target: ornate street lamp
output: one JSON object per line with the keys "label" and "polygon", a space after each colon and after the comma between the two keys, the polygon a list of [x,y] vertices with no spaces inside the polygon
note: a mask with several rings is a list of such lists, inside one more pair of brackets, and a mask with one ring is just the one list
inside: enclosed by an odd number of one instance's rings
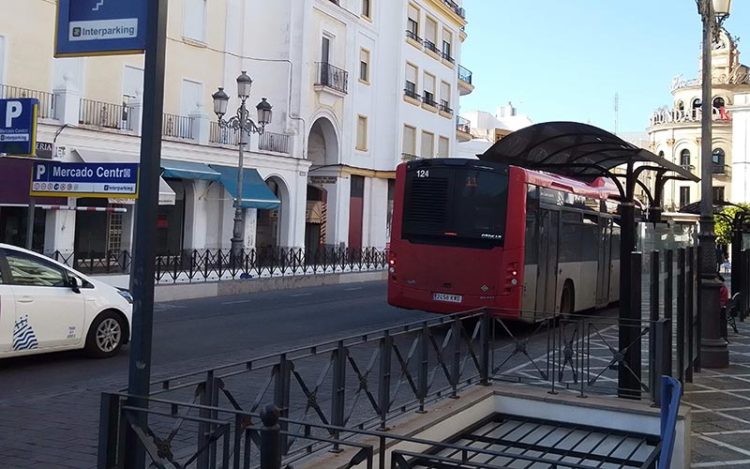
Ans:
{"label": "ornate street lamp", "polygon": [[227,111],[229,101],[229,97],[222,87],[219,87],[217,92],[212,95],[214,106],[214,111],[218,118],[219,127],[223,129],[231,129],[239,133],[239,156],[234,222],[231,244],[232,260],[241,260],[244,241],[244,210],[242,206],[243,194],[244,148],[246,135],[248,140],[252,133],[263,134],[266,125],[271,123],[272,117],[272,107],[265,98],[256,106],[257,114],[257,123],[250,118],[246,103],[252,89],[252,79],[243,71],[237,79],[237,94],[241,102],[236,115],[228,119],[223,118]]}
{"label": "ornate street lamp", "polygon": [[702,93],[701,176],[701,209],[699,243],[701,250],[700,268],[701,286],[701,365],[708,368],[720,368],[728,366],[729,362],[727,343],[721,330],[719,295],[720,282],[717,277],[716,266],[716,247],[714,229],[712,177],[712,44],[718,40],[723,23],[730,14],[731,0],[696,0],[703,24]]}

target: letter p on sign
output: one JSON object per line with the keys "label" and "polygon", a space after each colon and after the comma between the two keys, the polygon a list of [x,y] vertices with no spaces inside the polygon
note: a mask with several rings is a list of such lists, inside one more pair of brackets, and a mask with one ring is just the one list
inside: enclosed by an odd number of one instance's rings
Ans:
{"label": "letter p on sign", "polygon": [[41,165],[36,166],[36,175],[35,179],[39,181],[46,172],[46,168],[45,166],[40,164]]}
{"label": "letter p on sign", "polygon": [[5,123],[4,128],[12,128],[13,120],[21,116],[23,109],[22,103],[19,101],[9,101],[6,108]]}

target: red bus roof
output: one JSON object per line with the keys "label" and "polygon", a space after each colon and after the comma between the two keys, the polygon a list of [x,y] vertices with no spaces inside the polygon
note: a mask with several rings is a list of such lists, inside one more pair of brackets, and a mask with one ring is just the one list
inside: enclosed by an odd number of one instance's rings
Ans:
{"label": "red bus roof", "polygon": [[580,195],[593,198],[603,199],[616,198],[620,196],[617,186],[608,178],[600,177],[588,184],[582,181],[565,177],[552,173],[527,169],[520,167],[512,166],[524,176],[524,181],[541,187],[554,188]]}

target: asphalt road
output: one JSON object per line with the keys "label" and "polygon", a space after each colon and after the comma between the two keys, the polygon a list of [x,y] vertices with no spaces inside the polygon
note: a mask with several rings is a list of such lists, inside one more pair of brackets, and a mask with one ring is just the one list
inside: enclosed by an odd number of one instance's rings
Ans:
{"label": "asphalt road", "polygon": [[[331,286],[157,304],[155,314],[152,376],[157,378],[183,373],[194,369],[234,362],[271,352],[416,320],[433,317],[423,312],[401,310],[388,306],[385,300],[385,282]],[[82,468],[95,466],[100,392],[121,389],[127,385],[127,349],[117,357],[105,360],[90,360],[78,352],[62,353],[0,361],[0,465],[5,468],[72,467]]]}

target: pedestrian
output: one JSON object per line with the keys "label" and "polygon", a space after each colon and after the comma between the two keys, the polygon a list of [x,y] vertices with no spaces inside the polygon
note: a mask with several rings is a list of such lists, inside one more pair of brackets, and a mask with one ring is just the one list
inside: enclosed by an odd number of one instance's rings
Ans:
{"label": "pedestrian", "polygon": [[718,279],[722,282],[719,291],[719,298],[720,308],[723,310],[726,306],[729,300],[729,291],[725,283],[724,277],[719,273],[717,273]]}

